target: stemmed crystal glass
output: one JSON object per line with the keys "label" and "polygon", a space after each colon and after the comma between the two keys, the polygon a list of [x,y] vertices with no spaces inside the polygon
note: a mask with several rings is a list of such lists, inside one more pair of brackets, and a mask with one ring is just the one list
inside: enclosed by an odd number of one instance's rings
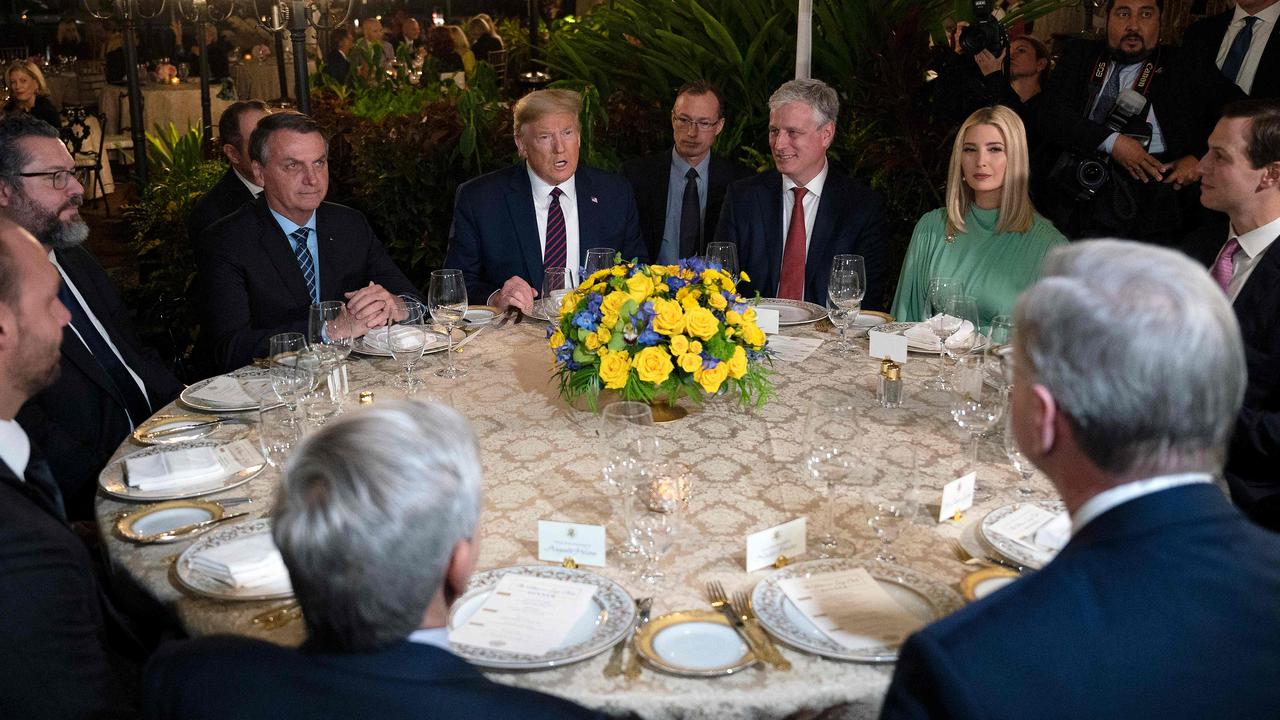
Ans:
{"label": "stemmed crystal glass", "polygon": [[688,502],[688,475],[683,466],[675,462],[656,461],[644,465],[639,476],[640,480],[632,497],[634,509],[630,534],[638,544],[645,562],[640,571],[640,579],[654,586],[661,586],[666,578],[661,566],[663,559],[673,547],[683,529]]}
{"label": "stemmed crystal glass", "polygon": [[1010,349],[1013,336],[1013,320],[1011,315],[996,315],[992,319],[987,332],[987,341],[984,351],[986,358],[986,368],[988,381],[1007,395],[1009,384],[1005,373],[1003,357]]}
{"label": "stemmed crystal glass", "polygon": [[823,485],[825,490],[825,505],[823,515],[823,533],[818,542],[819,558],[833,557],[838,549],[834,512],[836,488],[849,483],[853,472],[862,462],[854,450],[859,435],[855,419],[859,411],[852,396],[839,389],[825,390],[810,403],[805,424],[805,442],[808,448],[805,460],[805,469],[809,477]]}
{"label": "stemmed crystal glass", "polygon": [[723,271],[737,282],[739,269],[736,244],[729,242],[712,242],[707,245],[706,254],[708,261],[720,264]]}
{"label": "stemmed crystal glass", "polygon": [[1006,455],[1012,466],[1020,475],[1022,484],[1017,487],[1017,491],[1021,497],[1026,498],[1033,494],[1034,490],[1029,484],[1037,469],[1022,452],[1017,443],[1012,424],[1012,414],[1007,412],[1004,435],[1004,446]]}
{"label": "stemmed crystal glass", "polygon": [[646,403],[622,401],[609,404],[602,409],[600,430],[601,442],[601,458],[604,480],[611,492],[620,502],[624,539],[617,549],[618,556],[626,563],[638,558],[641,549],[634,534],[633,509],[637,485],[652,475],[652,466],[658,456],[658,441],[653,432],[652,408]]}
{"label": "stemmed crystal glass", "polygon": [[308,346],[302,333],[291,332],[274,335],[269,340],[270,376],[272,387],[278,397],[285,405],[290,415],[283,421],[289,424],[296,423],[295,413],[301,396],[310,391],[315,383],[313,372],[314,368],[307,355]]}
{"label": "stemmed crystal glass", "polygon": [[435,375],[444,378],[457,378],[465,375],[467,370],[455,367],[453,355],[452,333],[455,326],[462,321],[466,314],[468,301],[466,288],[461,271],[456,269],[443,269],[432,272],[428,291],[428,304],[432,319],[437,323],[444,326],[448,337],[448,346],[446,366],[436,370]]}
{"label": "stemmed crystal glass", "polygon": [[949,389],[944,366],[941,361],[946,346],[946,340],[960,328],[960,322],[953,318],[948,318],[945,312],[947,303],[950,297],[961,294],[961,285],[957,280],[946,277],[933,277],[928,281],[927,292],[928,325],[940,344],[940,359],[939,374],[924,384],[925,388],[944,391]]}
{"label": "stemmed crystal glass", "polygon": [[347,379],[346,362],[352,350],[355,335],[354,318],[347,313],[345,303],[341,301],[326,301],[309,306],[308,343],[319,358],[322,369],[329,370],[329,391],[336,402],[341,405],[347,391]]}
{"label": "stemmed crystal glass", "polygon": [[915,450],[907,444],[875,449],[877,463],[892,471],[892,476],[885,472],[878,473],[873,483],[859,482],[859,490],[868,513],[867,523],[879,540],[880,545],[876,558],[884,562],[897,562],[889,547],[901,534],[904,528],[912,523],[916,514],[919,501]]}
{"label": "stemmed crystal glass", "polygon": [[[970,467],[975,474],[978,469],[978,449],[981,436],[995,427],[1004,413],[1005,397],[1003,392],[986,386],[985,357],[981,354],[971,354],[958,357],[951,407],[952,418],[961,429],[970,435]],[[983,493],[980,498],[975,492],[975,500],[984,501],[991,497],[990,493]]]}
{"label": "stemmed crystal glass", "polygon": [[612,267],[614,264],[614,259],[617,251],[611,248],[592,248],[587,251],[580,281],[584,283],[595,273],[603,269]]}
{"label": "stemmed crystal glass", "polygon": [[559,311],[562,300],[572,287],[571,272],[566,268],[547,268],[544,273],[544,279],[541,292],[536,303],[536,308],[539,316],[553,324],[558,323]]}
{"label": "stemmed crystal glass", "polygon": [[272,404],[265,400],[260,406],[258,415],[259,419],[258,428],[259,443],[265,459],[273,468],[281,468],[299,439],[300,424],[296,422],[291,411],[284,405]]}
{"label": "stemmed crystal glass", "polygon": [[856,321],[865,292],[866,286],[864,257],[857,255],[842,254],[834,256],[829,279],[827,305],[829,319],[839,331],[839,342],[836,348],[838,352],[847,353],[852,351],[853,347],[848,341],[846,335],[847,328]]}
{"label": "stemmed crystal glass", "polygon": [[[401,295],[396,301],[401,313],[392,312],[388,314],[386,330],[386,341],[388,349],[394,358],[404,368],[404,376],[395,381],[394,386],[411,394],[417,390],[420,384],[413,376],[413,368],[424,352],[428,339],[426,324],[427,313],[424,304],[411,297]],[[396,314],[402,314],[402,319],[396,319]]]}

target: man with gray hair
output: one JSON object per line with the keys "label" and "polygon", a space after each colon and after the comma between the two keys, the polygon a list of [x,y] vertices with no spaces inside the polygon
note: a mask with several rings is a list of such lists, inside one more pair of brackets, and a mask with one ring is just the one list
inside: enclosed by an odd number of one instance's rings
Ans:
{"label": "man with gray hair", "polygon": [[272,515],[274,538],[286,565],[309,632],[301,650],[241,637],[209,637],[161,650],[146,668],[146,716],[155,720],[250,719],[279,720],[286,717],[374,717],[382,719],[549,718],[594,717],[591,713],[561,699],[494,683],[449,651],[446,624],[450,604],[464,593],[477,558],[477,534],[481,500],[481,472],[474,438],[463,417],[445,406],[401,400],[346,414],[304,440],[287,466]]}
{"label": "man with gray hair", "polygon": [[39,239],[60,277],[59,297],[71,313],[71,322],[64,328],[59,378],[24,404],[18,418],[34,442],[46,452],[65,499],[70,520],[92,520],[98,473],[132,430],[179,394],[181,385],[153,351],[144,347],[133,331],[130,315],[98,261],[82,246],[90,230],[78,213],[84,189],[74,175],[75,163],[53,127],[24,113],[0,120],[0,211]]}
{"label": "man with gray hair", "polygon": [[1022,294],[1015,313],[1011,422],[1019,447],[1052,481],[1071,516],[1072,537],[1057,557],[1041,569],[913,635],[903,647],[881,718],[1126,718],[1274,718],[1280,702],[1274,671],[1280,664],[1280,618],[1274,606],[1280,594],[1280,539],[1248,522],[1215,486],[1244,392],[1245,364],[1239,329],[1223,293],[1193,261],[1176,252],[1131,242],[1091,241],[1055,249],[1046,259],[1042,279]]}
{"label": "man with gray hair", "polygon": [[825,155],[835,136],[839,104],[835,90],[819,80],[793,80],[782,85],[770,98],[769,142],[776,169],[735,182],[728,188],[715,239],[737,244],[740,267],[749,274],[750,282],[740,290],[825,305],[832,260],[837,254],[863,255],[866,272],[864,307],[878,309],[884,306],[886,292],[887,246],[884,203],[880,195],[831,167]]}

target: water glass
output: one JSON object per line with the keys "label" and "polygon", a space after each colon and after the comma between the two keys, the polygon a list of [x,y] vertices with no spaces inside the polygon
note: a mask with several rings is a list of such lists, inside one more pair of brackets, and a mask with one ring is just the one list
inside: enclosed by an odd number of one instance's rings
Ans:
{"label": "water glass", "polygon": [[836,535],[834,506],[837,489],[850,483],[854,472],[863,462],[854,448],[860,435],[856,420],[859,410],[852,396],[838,388],[823,391],[811,401],[807,412],[804,438],[808,449],[804,462],[806,475],[823,486],[825,491],[825,498],[821,536],[818,543],[819,557],[835,557],[839,545]]}
{"label": "water glass", "polygon": [[866,289],[865,264],[862,256],[841,254],[834,257],[828,284],[828,295],[827,302],[829,319],[839,331],[839,340],[836,352],[847,353],[854,349],[846,337],[847,328],[856,321]]}
{"label": "water glass", "polygon": [[723,270],[736,282],[739,276],[739,268],[736,244],[729,242],[712,242],[707,245],[706,256],[709,262],[719,264]]}
{"label": "water glass", "polygon": [[298,441],[300,425],[294,416],[295,412],[286,405],[273,405],[265,402],[260,405],[258,416],[258,432],[260,447],[267,463],[278,469],[282,467]]}
{"label": "water glass", "polygon": [[340,399],[327,389],[323,390],[314,390],[303,395],[299,402],[307,430],[317,429],[342,412],[342,404]]}
{"label": "water glass", "polygon": [[614,266],[614,260],[617,255],[617,251],[611,248],[592,248],[587,250],[585,261],[581,274],[580,282],[584,283],[593,275],[597,272]]}
{"label": "water glass", "polygon": [[[945,342],[959,327],[959,323],[947,319],[945,314],[946,304],[950,297],[962,294],[961,285],[957,280],[947,277],[931,277],[928,282],[926,296],[926,311],[930,329],[938,340],[941,347],[940,354],[945,348]],[[939,375],[923,384],[926,389],[945,391],[949,389],[944,366],[939,365]]]}
{"label": "water glass", "polygon": [[874,453],[875,463],[878,470],[871,473],[871,482],[862,481],[858,483],[860,496],[867,511],[867,523],[879,542],[877,559],[884,562],[897,562],[891,551],[891,545],[914,520],[919,504],[918,478],[916,470],[916,454],[913,447],[902,445],[884,448],[867,449],[868,453]]}
{"label": "water glass", "polygon": [[987,357],[987,367],[988,382],[1007,393],[1009,382],[1005,376],[1003,359],[1010,350],[1013,337],[1013,318],[1009,315],[997,315],[992,318],[987,330],[987,341],[984,351]]}
{"label": "water glass", "polygon": [[558,322],[561,303],[572,287],[571,275],[568,268],[549,268],[545,270],[543,283],[539,298],[535,304],[535,312],[541,318],[553,324]]}
{"label": "water glass", "polygon": [[446,366],[437,370],[435,374],[439,377],[448,378],[457,378],[465,375],[467,371],[456,367],[454,363],[452,336],[453,328],[465,318],[468,300],[466,287],[461,271],[456,269],[443,269],[432,272],[428,292],[428,305],[432,319],[437,323],[444,326],[448,335],[448,349],[446,355]]}
{"label": "water glass", "polygon": [[413,377],[414,366],[421,357],[427,344],[429,334],[426,325],[426,309],[424,305],[412,297],[402,295],[397,297],[397,311],[389,314],[386,329],[386,340],[388,348],[394,358],[404,370],[404,376],[397,379],[394,385],[410,394],[415,393],[421,384]]}
{"label": "water glass", "polygon": [[664,511],[656,511],[635,498],[636,510],[633,515],[630,535],[636,539],[644,560],[639,576],[641,580],[652,586],[662,586],[666,578],[661,566],[663,560],[675,545],[683,526],[684,511],[678,505]]}
{"label": "water glass", "polygon": [[[978,447],[981,436],[993,428],[1004,414],[1005,394],[1000,390],[986,387],[985,357],[979,353],[959,357],[955,375],[951,408],[951,416],[961,430],[965,431],[970,436],[970,467],[976,474],[978,469]],[[990,493],[983,493],[980,497],[975,494],[975,500],[984,501],[991,497]]]}
{"label": "water glass", "polygon": [[1019,474],[1022,482],[1017,488],[1018,493],[1023,499],[1033,495],[1034,490],[1030,485],[1030,480],[1034,476],[1036,469],[1017,444],[1012,421],[1012,413],[1007,413],[1004,436],[1004,446],[1006,455],[1012,466]]}
{"label": "water glass", "polygon": [[319,357],[322,369],[328,371],[330,391],[340,404],[348,391],[346,362],[351,352],[356,331],[354,318],[347,313],[345,303],[341,301],[326,301],[309,306],[308,343]]}
{"label": "water glass", "polygon": [[646,403],[623,401],[606,405],[601,412],[600,438],[601,460],[604,480],[612,495],[619,500],[624,538],[616,552],[625,563],[637,558],[641,549],[633,534],[633,500],[638,485],[652,474],[651,466],[659,456],[657,438],[653,431],[652,409]]}

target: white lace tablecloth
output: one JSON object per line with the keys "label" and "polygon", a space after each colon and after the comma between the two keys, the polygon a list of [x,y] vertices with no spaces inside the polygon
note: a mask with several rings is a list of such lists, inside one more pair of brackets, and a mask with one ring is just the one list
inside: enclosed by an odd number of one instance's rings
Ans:
{"label": "white lace tablecloth", "polygon": [[[199,82],[188,81],[174,85],[151,83],[140,87],[143,98],[143,124],[146,132],[154,133],[156,124],[173,123],[181,133],[192,127],[199,127],[202,122]],[[126,87],[107,85],[100,90],[99,107],[107,116],[107,134],[121,133],[121,128],[130,125],[130,105]],[[210,86],[211,112],[211,122],[216,129],[221,113],[233,102],[217,98],[221,85],[215,83]]]}
{"label": "white lace tablecloth", "polygon": [[[744,538],[747,534],[803,515],[809,518],[811,546],[820,529],[823,489],[799,474],[807,400],[836,386],[852,392],[867,407],[865,428],[870,446],[907,442],[918,450],[918,474],[925,507],[894,545],[899,562],[956,584],[972,568],[955,560],[946,543],[986,510],[1016,499],[1017,476],[1005,460],[999,436],[983,442],[978,480],[996,495],[959,522],[934,523],[942,484],[967,471],[967,443],[950,419],[946,396],[921,392],[921,383],[936,372],[936,358],[913,355],[905,367],[906,403],[900,410],[876,408],[874,394],[879,362],[866,356],[864,339],[856,356],[834,354],[835,337],[809,326],[786,334],[824,338],[824,344],[802,364],[778,363],[775,368],[776,396],[764,409],[747,411],[721,399],[657,430],[668,450],[696,471],[690,524],[667,567],[675,579],[657,593],[617,567],[598,571],[621,582],[635,597],[655,595],[653,615],[707,606],[701,591],[707,581],[720,580],[729,591],[749,589],[772,571],[743,571]],[[424,358],[419,372],[431,392],[467,416],[480,442],[486,484],[478,569],[536,563],[538,519],[600,524],[609,520],[612,505],[600,479],[595,416],[558,400],[542,324],[530,320],[486,333],[455,356],[470,374],[454,381],[440,380],[430,373],[441,360],[439,354]],[[488,673],[496,681],[556,694],[613,714],[635,713],[646,718],[876,717],[893,667],[832,661],[783,647],[794,668],[788,674],[760,667],[717,679],[680,678],[646,670],[636,682],[602,677],[608,653],[564,668],[532,673]],[[178,589],[170,578],[171,561],[187,544],[140,546],[125,543],[105,529],[106,543],[113,562],[175,611],[190,634],[239,633],[294,645],[303,639],[300,621],[272,633],[255,628],[250,619],[274,603],[230,603],[199,598]],[[391,359],[361,359],[352,364],[352,403],[359,389],[374,389],[376,403],[395,396],[388,384],[398,369]],[[849,555],[875,553],[875,543],[848,495],[837,496],[839,536]],[[276,473],[269,469],[247,485],[222,493],[227,496],[251,495],[259,500],[248,508],[253,518],[267,513]],[[103,528],[129,503],[100,498],[97,514]],[[222,425],[213,438],[256,437],[251,425]],[[1054,497],[1048,482],[1036,476],[1037,497]],[[621,536],[614,522],[608,527],[611,545]],[[119,452],[137,449],[130,441]]]}
{"label": "white lace tablecloth", "polygon": [[[273,58],[265,61],[241,61],[231,65],[231,74],[234,81],[237,97],[241,100],[256,99],[266,101],[278,99],[281,95],[279,84],[279,74],[277,64]],[[290,97],[295,97],[295,73],[291,58],[286,66],[286,76]],[[315,61],[308,61],[308,73],[312,75],[315,71]]]}

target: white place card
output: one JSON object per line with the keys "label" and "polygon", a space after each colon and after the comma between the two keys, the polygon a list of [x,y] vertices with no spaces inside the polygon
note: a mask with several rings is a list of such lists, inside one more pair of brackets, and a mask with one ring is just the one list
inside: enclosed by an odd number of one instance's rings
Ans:
{"label": "white place card", "polygon": [[568,581],[519,575],[510,573],[500,579],[484,602],[466,622],[450,631],[449,639],[451,643],[539,656],[561,646],[576,623],[589,608],[596,588],[592,585]]}
{"label": "white place card", "polygon": [[973,504],[976,481],[976,470],[948,483],[944,486],[941,498],[938,520],[940,522],[953,518],[956,514],[970,508]]}
{"label": "white place card", "polygon": [[218,447],[216,451],[219,461],[225,472],[232,474],[262,465],[265,461],[257,446],[245,439],[241,439],[228,444]]}
{"label": "white place card", "polygon": [[780,315],[778,311],[773,309],[756,307],[756,323],[765,334],[775,334],[779,332],[779,321]]}
{"label": "white place card", "polygon": [[209,403],[240,406],[258,402],[256,398],[250,396],[242,386],[240,381],[235,377],[224,375],[214,378],[202,388],[191,394],[193,398],[202,402]]}
{"label": "white place card", "polygon": [[834,572],[780,580],[778,584],[796,607],[818,628],[832,640],[852,650],[884,645],[893,646],[900,644],[908,635],[924,625],[925,621],[906,610],[862,567]]}
{"label": "white place card", "polygon": [[538,560],[560,563],[566,558],[572,558],[578,565],[606,566],[606,534],[604,526],[539,520],[538,525]]}
{"label": "white place card", "polygon": [[746,541],[745,570],[750,572],[773,565],[780,555],[793,559],[806,553],[806,519],[801,517],[771,528],[748,535]]}
{"label": "white place card", "polygon": [[1015,510],[991,525],[989,532],[1002,536],[1029,547],[1038,549],[1034,537],[1039,530],[1047,524],[1056,519],[1059,515],[1036,505],[1028,503],[1020,506]]}
{"label": "white place card", "polygon": [[806,338],[775,335],[768,339],[767,346],[774,354],[774,359],[783,362],[802,362],[812,355],[815,350],[822,344],[823,340],[818,338]]}
{"label": "white place card", "polygon": [[872,358],[881,359],[887,358],[899,363],[905,363],[908,358],[908,346],[906,337],[899,334],[882,332],[875,330],[869,330],[868,335],[870,343],[869,348],[869,354]]}

